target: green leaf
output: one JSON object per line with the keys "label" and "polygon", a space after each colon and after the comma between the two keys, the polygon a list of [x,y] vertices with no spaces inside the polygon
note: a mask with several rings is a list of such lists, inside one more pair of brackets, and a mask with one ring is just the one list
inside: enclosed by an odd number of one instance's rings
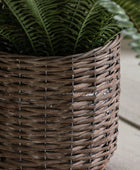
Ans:
{"label": "green leaf", "polygon": [[0,36],[2,36],[5,40],[6,38],[7,42],[11,43],[19,53],[22,53],[23,50],[21,50],[25,48],[25,51],[28,52],[29,52],[27,47],[23,45],[26,45],[24,44],[29,45],[29,43],[27,39],[25,34],[23,33],[21,29],[16,27],[17,26],[9,25],[3,25],[1,26],[0,27]]}
{"label": "green leaf", "polygon": [[123,31],[121,32],[128,36],[129,37],[133,38],[133,39],[138,41],[136,43],[136,41],[131,43],[133,49],[137,51],[139,51],[140,46],[138,42],[140,34],[140,15],[139,16],[140,8],[140,4],[138,7],[137,3],[131,0],[126,1],[124,0],[99,0],[100,5],[106,8],[107,10],[115,15],[114,18],[114,19],[118,21],[118,25]]}
{"label": "green leaf", "polygon": [[125,28],[134,28],[134,24],[133,23],[129,21],[127,22],[123,21],[119,21],[118,25],[119,27],[124,29]]}
{"label": "green leaf", "polygon": [[115,14],[114,19],[120,22],[129,22],[129,17],[126,15],[120,14],[121,15],[116,15]]}
{"label": "green leaf", "polygon": [[[30,10],[26,5],[25,1],[23,0],[3,0],[17,20],[25,32],[28,38],[32,48],[35,54],[36,54],[42,50],[45,45],[43,41],[43,39],[44,39],[39,27],[36,21],[33,17]],[[42,39],[42,41],[38,41],[41,39]]]}
{"label": "green leaf", "polygon": [[[123,33],[128,36],[133,38],[135,40],[132,44],[133,48],[137,50],[139,47],[140,31],[139,6],[135,4],[132,0],[97,0],[65,0],[61,1],[55,0],[3,0],[0,4],[0,24],[1,30],[0,41],[5,41],[0,43],[5,50],[7,45],[12,52],[11,44],[16,48],[19,54],[22,50],[24,54],[25,53],[39,55],[69,55],[69,54],[85,52],[97,47],[104,45],[118,34],[119,34],[122,29]],[[13,27],[9,29],[8,25],[11,26],[15,26],[16,28]],[[7,26],[3,29],[2,26]]]}
{"label": "green leaf", "polygon": [[139,54],[135,57],[139,59],[140,58],[140,54]]}
{"label": "green leaf", "polygon": [[[56,32],[59,36],[60,31],[60,27],[58,23],[59,18],[59,14],[58,10],[54,10],[57,9],[58,4],[56,0],[26,0],[27,4],[33,15],[34,16],[41,27],[44,35],[46,37],[47,43],[49,47],[51,50],[51,54],[54,55],[55,55],[54,43],[55,45],[56,41],[58,44],[58,40],[55,39],[57,38],[54,38],[54,33],[56,37]],[[61,38],[60,36],[59,38]]]}

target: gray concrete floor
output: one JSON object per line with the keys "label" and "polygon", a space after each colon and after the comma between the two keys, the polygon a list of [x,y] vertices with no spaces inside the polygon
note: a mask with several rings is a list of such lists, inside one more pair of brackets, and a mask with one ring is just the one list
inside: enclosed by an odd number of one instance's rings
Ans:
{"label": "gray concrete floor", "polygon": [[121,61],[121,88],[120,109],[120,116],[124,121],[120,121],[119,133],[118,142],[118,148],[114,155],[111,159],[106,169],[107,170],[140,170],[140,67],[138,64],[140,60],[136,59],[135,57],[136,53],[131,50],[128,46],[128,42],[124,42],[124,40],[122,44]]}
{"label": "gray concrete floor", "polygon": [[140,131],[125,123],[121,121],[120,120],[119,133],[118,144],[118,148],[115,152],[113,156],[107,166],[106,170],[140,170]]}
{"label": "gray concrete floor", "polygon": [[137,54],[128,47],[128,43],[123,42],[122,44],[121,63],[121,90],[120,109],[120,115],[124,118],[130,121],[140,127],[140,65],[137,64],[140,62],[140,59],[136,59],[135,56]]}

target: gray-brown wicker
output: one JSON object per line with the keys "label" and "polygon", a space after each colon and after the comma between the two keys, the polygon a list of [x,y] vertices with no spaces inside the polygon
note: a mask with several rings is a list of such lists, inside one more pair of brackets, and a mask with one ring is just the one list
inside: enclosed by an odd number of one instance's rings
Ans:
{"label": "gray-brown wicker", "polygon": [[81,54],[63,57],[35,57],[10,54],[0,52],[0,169],[13,170],[73,170],[101,170],[105,169],[106,164],[116,148],[118,129],[118,115],[119,105],[120,83],[120,36],[117,36],[115,40],[111,41],[106,45],[88,52]]}

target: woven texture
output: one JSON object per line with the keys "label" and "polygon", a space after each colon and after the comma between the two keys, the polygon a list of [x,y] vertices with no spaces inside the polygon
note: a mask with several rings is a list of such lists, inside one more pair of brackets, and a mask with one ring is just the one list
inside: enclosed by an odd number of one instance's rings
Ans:
{"label": "woven texture", "polygon": [[36,57],[16,55],[0,52],[0,169],[13,170],[95,170],[101,170],[105,169],[106,164],[116,148],[118,129],[118,115],[119,105],[120,83],[120,36],[117,36],[115,40],[111,41],[106,46],[95,49],[87,53],[63,57]]}

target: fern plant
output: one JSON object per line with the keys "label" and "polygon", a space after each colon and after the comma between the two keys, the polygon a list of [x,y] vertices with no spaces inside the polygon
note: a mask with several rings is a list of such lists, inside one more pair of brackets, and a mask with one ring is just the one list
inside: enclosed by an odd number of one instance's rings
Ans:
{"label": "fern plant", "polygon": [[31,55],[38,55],[44,56],[59,55],[63,56],[78,53],[85,52],[97,47],[104,45],[122,31],[126,35],[134,39],[134,40],[131,44],[135,50],[140,51],[140,9],[139,1],[133,0],[64,0],[61,1],[55,0],[1,0],[0,5],[0,50],[15,53]]}
{"label": "fern plant", "polygon": [[[100,3],[103,6],[110,12],[114,14],[114,20],[115,18],[118,22],[118,26],[122,29],[122,33],[129,38],[130,38],[133,40],[131,44],[132,47],[135,51],[140,52],[140,1],[138,0],[130,0],[126,2],[121,0],[114,0],[114,2],[113,2],[110,0],[101,0]],[[137,55],[138,59],[140,56],[140,55]]]}

